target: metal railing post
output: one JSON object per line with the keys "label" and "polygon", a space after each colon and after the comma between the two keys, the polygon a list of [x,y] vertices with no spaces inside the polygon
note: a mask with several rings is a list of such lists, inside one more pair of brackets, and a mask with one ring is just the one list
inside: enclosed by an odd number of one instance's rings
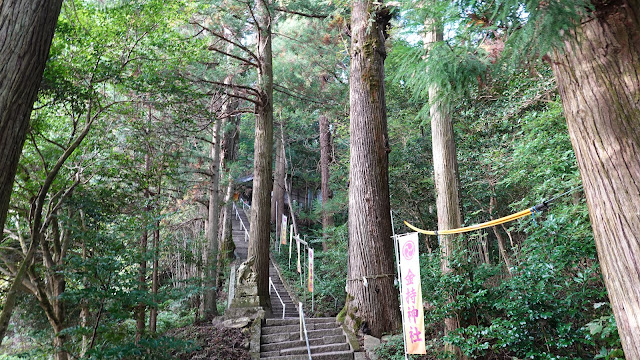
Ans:
{"label": "metal railing post", "polygon": [[271,277],[269,277],[269,294],[271,294],[271,290],[272,286],[274,290],[275,291],[277,296],[281,303],[283,308],[282,312],[282,316],[283,320],[285,317],[285,313],[286,305],[279,294],[279,293],[272,281]]}
{"label": "metal railing post", "polygon": [[306,343],[307,351],[309,358],[309,360],[312,360],[310,347],[309,343],[308,334],[306,327],[306,324],[304,316],[304,312],[303,307],[301,302],[299,302],[299,306],[300,326],[300,340],[302,340],[302,334],[304,329],[304,338]]}

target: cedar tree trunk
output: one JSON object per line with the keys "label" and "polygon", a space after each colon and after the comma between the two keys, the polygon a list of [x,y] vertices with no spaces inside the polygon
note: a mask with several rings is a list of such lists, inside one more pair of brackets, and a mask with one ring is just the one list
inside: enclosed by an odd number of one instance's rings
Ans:
{"label": "cedar tree trunk", "polygon": [[208,223],[206,234],[207,241],[205,263],[205,281],[204,308],[204,316],[205,320],[211,320],[218,315],[217,308],[216,278],[217,274],[216,270],[218,245],[218,230],[220,207],[219,202],[219,180],[221,124],[222,120],[218,119],[214,122],[211,149],[210,177],[209,190]]}
{"label": "cedar tree trunk", "polygon": [[[284,187],[285,177],[285,150],[283,140],[283,136],[280,136],[276,135],[276,144],[275,169],[273,189],[272,208],[272,219],[275,223],[276,227],[276,233],[280,236],[282,230],[281,228],[282,216],[284,209],[284,195],[285,191]],[[281,135],[283,130],[283,126],[281,126]],[[275,240],[279,242],[279,238]]]}
{"label": "cedar tree trunk", "polygon": [[270,307],[268,288],[269,263],[270,222],[272,179],[273,133],[273,80],[271,30],[271,15],[267,6],[267,0],[256,2],[255,14],[258,20],[258,43],[257,56],[259,60],[258,78],[257,85],[261,94],[259,101],[255,108],[256,117],[255,124],[254,167],[248,257],[255,257],[254,269],[257,275],[258,293],[262,305]]}
{"label": "cedar tree trunk", "polygon": [[[233,252],[234,246],[232,234],[232,221],[235,215],[233,212],[233,205],[234,185],[233,176],[231,172],[230,166],[235,160],[238,149],[238,140],[239,134],[238,123],[239,117],[235,116],[226,117],[224,134],[221,143],[221,168],[227,181],[225,190],[223,210],[221,215],[222,219],[222,226],[220,239],[220,250],[218,256],[219,260],[218,265],[219,273],[222,268],[224,258],[233,258]],[[231,109],[235,108],[236,101],[229,105]],[[229,110],[224,113],[229,113]]]}
{"label": "cedar tree trunk", "polygon": [[62,0],[9,0],[0,2],[0,81],[0,170],[0,230],[0,235],[3,231],[15,174],[28,127],[32,107],[37,95],[61,6]]}
{"label": "cedar tree trunk", "polygon": [[319,116],[320,148],[320,157],[321,179],[322,213],[323,237],[323,249],[325,252],[329,248],[328,244],[329,238],[328,229],[334,226],[334,222],[333,215],[326,208],[328,202],[331,197],[331,191],[329,187],[329,164],[331,160],[331,134],[329,128],[329,124],[328,117],[324,115]]}
{"label": "cedar tree trunk", "polygon": [[597,1],[593,18],[585,20],[566,40],[564,50],[555,52],[552,67],[556,76],[572,143],[580,170],[601,267],[625,354],[627,359],[640,359],[640,103],[637,98],[640,94],[640,4],[636,1],[621,1],[604,4]]}
{"label": "cedar tree trunk", "polygon": [[[459,205],[458,183],[456,150],[452,120],[448,103],[443,99],[443,95],[436,84],[432,84],[429,88],[429,99],[431,123],[434,176],[436,192],[436,203],[438,222],[438,229],[442,230],[459,228],[461,224],[461,215]],[[456,247],[456,235],[439,235],[439,242],[441,257],[441,270],[443,274],[453,273],[450,262]],[[428,29],[425,35],[425,44],[432,44],[438,41],[442,41],[442,31],[438,29],[427,21],[427,25],[435,28]],[[445,334],[455,330],[460,326],[457,314],[452,314],[445,319]],[[455,353],[457,357],[461,357],[460,349],[448,343],[444,345],[446,351]]]}
{"label": "cedar tree trunk", "polygon": [[354,0],[352,4],[352,33],[350,87],[350,138],[349,209],[349,255],[345,320],[350,328],[378,337],[396,330],[400,324],[398,291],[394,286],[394,252],[390,214],[390,205],[388,181],[388,146],[384,83],[385,31],[389,19],[383,5],[375,5],[371,0]]}

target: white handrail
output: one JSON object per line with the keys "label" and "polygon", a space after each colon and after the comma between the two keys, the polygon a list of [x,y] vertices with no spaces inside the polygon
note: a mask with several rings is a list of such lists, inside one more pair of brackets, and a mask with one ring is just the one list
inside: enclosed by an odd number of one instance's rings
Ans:
{"label": "white handrail", "polygon": [[241,217],[240,217],[238,208],[237,208],[235,203],[233,203],[233,207],[235,211],[236,215],[236,217],[240,222],[242,228],[244,232],[245,237],[244,238],[245,242],[247,242],[249,237],[249,233]]}
{"label": "white handrail", "polygon": [[250,206],[244,199],[240,198],[240,200],[243,206],[243,211],[245,208],[245,207],[250,209],[251,208]]}
{"label": "white handrail", "polygon": [[309,247],[308,243],[302,239],[301,239],[299,235],[294,235],[293,237],[302,244],[307,247]]}
{"label": "white handrail", "polygon": [[311,353],[308,336],[305,319],[304,314],[303,306],[301,302],[299,302],[299,308],[300,330],[300,340],[302,340],[303,331],[304,329],[304,338],[305,338],[308,355],[310,360],[312,360]]}
{"label": "white handrail", "polygon": [[271,277],[269,277],[269,294],[271,294],[271,290],[272,286],[273,288],[276,293],[276,294],[282,305],[282,317],[284,320],[285,316],[285,311],[286,305],[283,301],[276,288],[272,281]]}

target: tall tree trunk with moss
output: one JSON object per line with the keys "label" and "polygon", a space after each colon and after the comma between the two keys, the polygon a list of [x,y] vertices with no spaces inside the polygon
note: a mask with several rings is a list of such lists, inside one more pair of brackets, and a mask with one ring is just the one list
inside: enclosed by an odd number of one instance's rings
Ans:
{"label": "tall tree trunk with moss", "polygon": [[329,187],[329,164],[331,160],[331,133],[329,127],[329,121],[327,116],[323,114],[319,118],[320,159],[321,179],[322,211],[323,239],[322,245],[325,252],[329,247],[329,229],[334,226],[334,221],[332,213],[327,208],[327,204],[331,197],[331,191]]}
{"label": "tall tree trunk with moss", "polygon": [[[452,120],[449,105],[438,85],[434,83],[429,86],[429,100],[431,123],[433,161],[436,192],[436,203],[438,223],[438,229],[444,230],[457,228],[461,227],[461,216],[459,204],[457,164],[456,150]],[[455,271],[451,266],[451,259],[457,247],[455,235],[439,235],[439,241],[441,260],[441,270],[443,274],[450,274]],[[434,21],[426,21],[425,45],[432,47],[437,42],[442,40],[442,31],[438,29]],[[460,327],[458,315],[454,313],[445,318],[445,334],[450,333]],[[458,358],[462,356],[460,349],[447,342],[444,350],[455,353]]]}
{"label": "tall tree trunk with moss", "polygon": [[[221,165],[222,175],[226,180],[224,202],[221,215],[220,248],[218,256],[218,272],[222,272],[222,266],[225,259],[233,258],[233,251],[234,247],[232,229],[232,221],[234,216],[233,209],[234,183],[233,175],[231,171],[231,165],[235,160],[238,149],[239,128],[238,127],[239,116],[228,116],[225,121],[224,132],[221,142]],[[229,110],[234,109],[236,103],[234,100],[229,106]],[[224,114],[228,114],[231,112],[222,110]]]}
{"label": "tall tree trunk with moss", "polygon": [[254,269],[257,275],[258,295],[262,304],[270,306],[268,287],[271,197],[272,183],[273,128],[273,78],[271,28],[272,17],[268,7],[269,1],[256,1],[255,10],[258,30],[257,55],[259,62],[257,85],[261,95],[255,109],[255,117],[254,167],[248,257],[255,257]]}
{"label": "tall tree trunk with moss", "polygon": [[389,18],[387,9],[383,5],[367,0],[352,1],[352,16],[351,25],[352,33],[350,87],[350,153],[349,192],[349,255],[346,304],[344,309],[345,321],[352,329],[370,333],[377,337],[396,330],[400,324],[398,292],[394,285],[394,268],[388,175],[388,154],[390,150],[388,141],[384,83],[385,33]]}
{"label": "tall tree trunk with moss", "polygon": [[581,173],[601,267],[626,359],[640,359],[640,240],[640,137],[640,103],[637,98],[640,93],[640,2],[623,0],[618,2],[594,2],[593,18],[583,20],[578,28],[566,37],[565,48],[555,53],[552,65],[557,80],[572,143]]}

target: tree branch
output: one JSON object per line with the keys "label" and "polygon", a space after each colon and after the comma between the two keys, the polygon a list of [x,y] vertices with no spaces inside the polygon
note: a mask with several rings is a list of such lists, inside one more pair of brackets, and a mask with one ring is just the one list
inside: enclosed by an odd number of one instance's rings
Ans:
{"label": "tree branch", "polygon": [[254,67],[258,69],[259,65],[249,60],[243,58],[239,56],[234,55],[222,50],[217,48],[213,45],[209,46],[208,50],[215,51],[224,55],[240,61],[246,64]]}
{"label": "tree branch", "polygon": [[[201,24],[196,21],[190,21],[190,24],[199,26],[208,31],[213,35],[218,38],[242,50],[255,60],[258,65],[260,62],[260,61],[256,54],[245,46],[237,42],[232,40],[221,34]],[[248,62],[252,64],[254,63]]]}
{"label": "tree branch", "polygon": [[275,10],[278,11],[282,12],[301,16],[309,18],[325,19],[325,18],[329,17],[329,15],[319,14],[312,14],[304,13],[284,8],[285,7],[275,7]]}
{"label": "tree branch", "polygon": [[315,103],[315,104],[324,105],[325,103],[318,101],[314,100],[303,95],[293,93],[293,90],[291,90],[282,86],[275,84],[274,83],[273,89],[274,87],[274,90],[279,92],[301,100],[303,100]]}

